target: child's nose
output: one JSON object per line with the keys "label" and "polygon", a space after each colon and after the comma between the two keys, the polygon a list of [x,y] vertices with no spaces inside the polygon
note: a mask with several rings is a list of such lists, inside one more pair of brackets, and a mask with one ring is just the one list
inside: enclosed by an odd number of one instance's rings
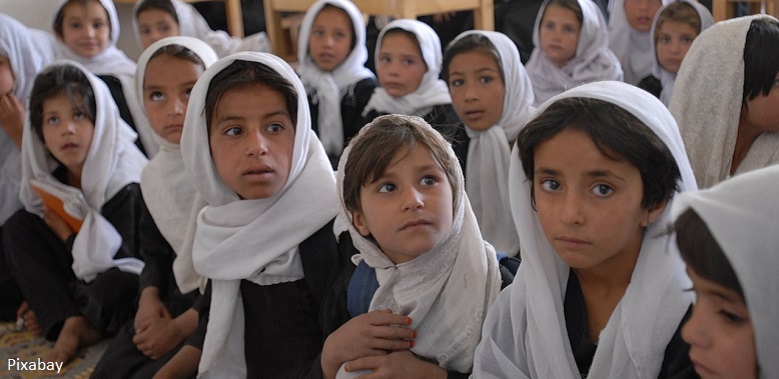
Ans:
{"label": "child's nose", "polygon": [[422,194],[416,189],[412,187],[406,191],[403,200],[403,210],[411,210],[418,209],[424,207],[424,203]]}
{"label": "child's nose", "polygon": [[266,155],[268,152],[268,143],[267,139],[263,136],[261,131],[257,131],[248,133],[247,139],[247,155],[257,157]]}
{"label": "child's nose", "polygon": [[584,216],[582,200],[579,195],[572,191],[568,191],[568,193],[564,195],[565,199],[561,207],[560,220],[567,225],[581,225],[584,221]]}
{"label": "child's nose", "polygon": [[704,311],[696,304],[693,308],[692,314],[682,328],[681,333],[682,338],[693,347],[705,349],[709,347],[711,343],[711,339],[708,336],[706,323],[703,315]]}

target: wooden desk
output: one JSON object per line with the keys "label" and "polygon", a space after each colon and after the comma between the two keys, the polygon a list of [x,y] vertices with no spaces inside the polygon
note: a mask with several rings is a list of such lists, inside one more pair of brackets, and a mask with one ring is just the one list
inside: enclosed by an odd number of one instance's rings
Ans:
{"label": "wooden desk", "polygon": [[779,18],[779,0],[713,0],[712,7],[712,13],[715,22],[726,20],[734,17],[733,3],[737,1],[743,1],[750,2],[751,13],[754,14],[760,13],[760,8],[761,2],[765,3],[765,13]]}
{"label": "wooden desk", "polygon": [[[352,0],[357,7],[366,15],[386,15],[398,18],[416,19],[418,16],[458,11],[472,11],[474,15],[474,23],[475,29],[486,30],[494,30],[494,7],[493,0]],[[292,42],[289,35],[282,30],[282,12],[306,12],[314,2],[313,0],[264,0],[264,6],[266,26],[266,31],[271,42],[273,51],[277,55],[288,60],[296,60],[295,52],[296,46],[291,46]]]}
{"label": "wooden desk", "polygon": [[[244,35],[242,13],[241,0],[219,0],[224,2],[225,4],[226,15],[228,31],[232,36],[241,37],[245,36]],[[114,3],[119,4],[134,4],[139,0],[113,0]],[[187,3],[193,3],[206,0],[181,0]]]}

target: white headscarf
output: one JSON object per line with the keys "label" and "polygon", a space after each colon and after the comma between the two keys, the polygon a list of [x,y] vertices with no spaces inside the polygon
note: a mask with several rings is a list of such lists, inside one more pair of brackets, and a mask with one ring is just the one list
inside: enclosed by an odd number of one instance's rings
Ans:
{"label": "white headscarf", "polygon": [[[452,228],[446,237],[431,250],[410,261],[396,265],[385,255],[375,243],[362,236],[353,226],[351,214],[346,208],[343,197],[344,172],[351,148],[374,124],[365,126],[345,150],[339,163],[337,187],[339,191],[341,210],[338,220],[343,224],[347,224],[354,246],[361,252],[353,257],[353,262],[357,264],[362,261],[376,270],[380,285],[371,302],[369,310],[390,309],[395,313],[406,315],[412,318],[413,323],[410,327],[416,330],[420,335],[411,351],[420,356],[435,359],[440,367],[461,372],[469,372],[473,362],[473,353],[480,337],[480,329],[485,315],[500,289],[500,276],[494,249],[490,244],[483,240],[474,214],[463,186],[463,176],[455,154],[450,148],[448,158],[456,173],[453,185],[454,207]],[[420,119],[402,116],[405,122],[413,123],[433,131],[432,127]],[[420,143],[416,148],[425,148]]]}
{"label": "white headscarf", "polygon": [[[219,30],[212,30],[201,14],[191,5],[180,0],[170,0],[171,3],[176,13],[175,17],[178,21],[179,33],[180,36],[192,37],[202,40],[212,48],[220,58],[238,52],[244,51],[267,52],[271,51],[270,43],[266,33],[264,32],[257,33],[243,38],[234,37],[226,32]],[[143,1],[137,1],[133,8],[132,16],[133,31],[140,46],[141,44],[141,38],[137,15],[138,9],[143,3]]]}
{"label": "white headscarf", "polygon": [[[192,255],[196,272],[212,280],[212,296],[209,320],[199,370],[201,377],[242,378],[247,374],[244,356],[244,310],[239,288],[241,280],[245,279],[261,285],[269,285],[298,280],[304,277],[297,246],[337,216],[338,206],[334,173],[322,146],[310,127],[310,116],[304,89],[292,68],[285,62],[272,54],[244,52],[225,57],[215,63],[203,74],[194,87],[189,103],[181,143],[181,152],[188,175],[207,204],[197,215],[197,229],[194,237]],[[212,161],[204,108],[208,88],[215,75],[237,60],[253,62],[267,66],[281,75],[293,85],[298,97],[297,123],[290,172],[284,187],[273,196],[265,199],[243,200],[223,182]]]}
{"label": "white headscarf", "polygon": [[[190,215],[202,207],[202,201],[196,202],[196,190],[186,173],[178,144],[173,144],[155,133],[154,138],[160,146],[160,151],[150,161],[143,171],[141,178],[141,188],[147,208],[160,232],[170,244],[176,254],[173,266],[174,275],[183,294],[197,288],[200,281],[192,262],[191,249],[182,250],[187,229],[195,220],[190,221]],[[217,60],[216,53],[203,41],[190,37],[168,37],[154,43],[140,56],[136,77],[136,92],[139,97],[139,102],[143,104],[145,72],[150,59],[157,51],[166,46],[175,45],[184,47],[195,53],[207,68]]]}
{"label": "white headscarf", "polygon": [[[545,236],[531,201],[531,185],[524,173],[516,147],[512,153],[510,179],[512,212],[518,229],[522,246],[522,262],[513,284],[500,295],[485,321],[484,335],[476,353],[474,377],[553,378],[580,378],[567,333],[563,305],[570,268],[559,257]],[[591,378],[656,378],[660,371],[665,349],[678,327],[692,300],[691,294],[682,291],[690,285],[671,235],[667,231],[671,222],[669,206],[662,216],[647,228],[630,284],[601,334],[589,374]],[[682,141],[673,119],[663,104],[649,93],[621,82],[605,81],[583,85],[552,98],[541,106],[539,114],[556,101],[565,98],[583,97],[598,99],[617,105],[638,118],[661,139],[672,154],[681,173],[680,191],[696,190],[695,180],[686,157]]]}
{"label": "white headscarf", "polygon": [[[609,11],[610,17],[608,25],[609,35],[609,47],[620,60],[624,76],[624,82],[629,84],[636,85],[646,76],[650,75],[655,59],[651,46],[652,38],[650,32],[640,32],[632,28],[627,19],[624,8],[624,4],[626,0],[611,0],[609,4]],[[666,5],[673,0],[662,0],[662,4]]]}
{"label": "white headscarf", "polygon": [[[707,188],[730,177],[730,173],[741,114],[744,78],[744,62],[743,57],[747,34],[752,22],[758,19],[777,21],[774,17],[763,15],[736,18],[715,24],[696,38],[682,63],[677,80],[676,88],[669,107],[677,122],[685,143],[700,188]],[[765,132],[758,136],[741,163],[735,170],[735,175],[779,163],[779,133]]]}
{"label": "white headscarf", "polygon": [[585,83],[606,80],[622,80],[622,70],[619,60],[608,47],[608,32],[606,22],[601,11],[592,0],[577,0],[582,11],[583,19],[579,34],[575,56],[561,69],[552,62],[541,47],[540,38],[540,31],[542,19],[550,0],[548,0],[541,6],[535,22],[533,33],[533,42],[536,47],[533,51],[527,65],[527,70],[532,82],[535,98],[534,105],[539,105],[553,96]]}
{"label": "white headscarf", "polygon": [[[662,86],[662,90],[660,94],[659,99],[667,106],[669,105],[673,92],[677,74],[669,72],[662,67],[657,59],[657,53],[655,40],[654,36],[658,19],[660,15],[668,5],[664,5],[655,16],[650,33],[652,45],[652,50],[654,53],[655,58],[652,70],[652,75],[660,80]],[[704,6],[696,1],[690,0],[677,0],[680,2],[690,5],[697,13],[701,22],[699,34],[714,24],[711,12]]]}
{"label": "white headscarf", "polygon": [[441,43],[439,37],[431,27],[421,21],[406,19],[398,19],[389,23],[383,28],[378,37],[375,53],[376,66],[379,65],[381,47],[383,38],[387,31],[394,29],[401,29],[413,33],[417,39],[427,71],[424,75],[417,89],[413,92],[402,97],[391,97],[383,87],[377,87],[364,110],[363,115],[367,114],[374,109],[380,113],[425,116],[436,105],[451,104],[451,98],[449,94],[447,84],[439,78],[442,61]]}
{"label": "white headscarf", "polygon": [[522,126],[533,116],[535,109],[532,105],[534,97],[530,80],[521,62],[516,45],[502,33],[486,31],[466,31],[458,36],[453,43],[468,35],[476,34],[486,37],[495,47],[499,54],[505,90],[503,98],[503,112],[497,123],[484,131],[476,131],[466,126],[466,131],[470,139],[465,177],[466,189],[485,240],[489,241],[498,251],[514,256],[519,250],[519,241],[508,204],[509,198],[508,177],[510,145],[516,138]]}
{"label": "white headscarf", "polygon": [[[95,96],[96,110],[92,142],[84,164],[81,179],[81,190],[58,181],[52,174],[58,164],[47,151],[43,143],[32,128],[29,117],[27,117],[23,136],[22,161],[22,184],[34,179],[47,182],[70,195],[63,200],[67,209],[76,210],[83,216],[84,222],[73,243],[71,251],[73,258],[72,268],[77,278],[88,282],[109,268],[116,267],[123,271],[139,274],[144,264],[137,258],[112,259],[122,245],[122,238],[110,222],[100,214],[101,207],[128,184],[139,182],[141,171],[148,161],[132,143],[136,136],[121,118],[106,85],[77,62],[63,60],[52,63],[46,70],[61,66],[72,66],[83,72],[87,78]],[[42,216],[42,202],[28,184],[20,187],[20,197],[27,211]]]}
{"label": "white headscarf", "polygon": [[[107,13],[111,29],[107,48],[96,56],[88,58],[78,54],[61,42],[59,44],[58,57],[75,61],[86,67],[89,71],[98,76],[107,75],[115,77],[120,81],[125,99],[141,142],[148,156],[153,157],[159,148],[154,139],[154,132],[147,120],[141,103],[137,103],[137,96],[134,91],[134,77],[136,69],[136,64],[123,53],[116,45],[120,32],[120,23],[113,1],[109,0],[98,0]],[[57,0],[57,4],[54,8],[53,20],[68,0]]]}
{"label": "white headscarf", "polygon": [[[50,48],[54,41],[53,37],[42,32],[29,29],[17,20],[0,12],[0,56],[8,58],[14,78],[13,95],[26,106],[35,76],[41,71],[43,67],[53,60],[53,52]],[[0,125],[0,227],[15,212],[23,207],[19,197],[19,188],[21,180],[21,157],[19,148]],[[48,36],[48,44],[45,37]]]}
{"label": "white headscarf", "polygon": [[675,219],[689,208],[694,210],[702,219],[732,266],[744,293],[746,303],[753,326],[760,378],[772,378],[779,370],[779,362],[776,358],[779,351],[779,328],[776,321],[779,316],[779,280],[776,275],[779,265],[779,256],[776,252],[779,245],[779,234],[773,221],[779,218],[779,203],[775,189],[779,187],[779,167],[775,166],[756,170],[723,182],[709,189],[697,192],[685,193],[675,201],[672,211]]}
{"label": "white headscarf", "polygon": [[[364,65],[368,55],[365,43],[365,30],[362,15],[359,10],[350,0],[319,0],[311,6],[304,17],[299,34],[298,51],[298,59],[299,65],[297,70],[308,93],[314,95],[313,101],[318,104],[318,120],[319,136],[327,152],[332,155],[341,155],[344,143],[343,122],[341,114],[341,99],[348,87],[366,78],[374,78],[373,73]],[[311,29],[316,17],[323,8],[328,5],[343,10],[350,18],[354,35],[354,47],[344,61],[331,72],[322,71],[313,61],[309,54],[309,42]]]}

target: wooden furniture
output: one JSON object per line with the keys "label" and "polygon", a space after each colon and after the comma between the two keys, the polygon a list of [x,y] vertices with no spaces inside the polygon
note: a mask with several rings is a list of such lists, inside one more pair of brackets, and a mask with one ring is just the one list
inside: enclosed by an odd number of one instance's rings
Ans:
{"label": "wooden furniture", "polygon": [[779,0],[713,0],[712,7],[712,13],[715,22],[726,20],[734,17],[733,3],[739,1],[745,1],[750,3],[751,13],[754,14],[761,13],[761,3],[765,3],[765,13],[779,18]]}
{"label": "wooden furniture", "polygon": [[[357,7],[366,15],[386,15],[401,18],[415,19],[419,16],[459,11],[472,11],[474,15],[474,25],[476,29],[487,30],[494,30],[494,7],[493,0],[352,0]],[[292,45],[292,39],[289,33],[285,33],[282,24],[283,12],[306,12],[315,0],[264,0],[264,6],[266,26],[266,31],[271,42],[273,51],[277,55],[288,60],[296,60],[295,52],[296,46]]]}
{"label": "wooden furniture", "polygon": [[[222,0],[225,4],[228,31],[232,36],[241,37],[245,36],[244,35],[242,13],[241,0]],[[114,3],[121,4],[134,4],[139,0],[113,0]],[[206,0],[181,0],[187,3],[193,3]]]}

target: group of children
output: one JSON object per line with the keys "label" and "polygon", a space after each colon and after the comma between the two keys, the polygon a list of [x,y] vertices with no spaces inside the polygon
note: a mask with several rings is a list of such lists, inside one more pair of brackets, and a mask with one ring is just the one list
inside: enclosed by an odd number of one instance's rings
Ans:
{"label": "group of children", "polygon": [[[771,323],[779,313],[771,300],[779,286],[772,278],[774,230],[764,220],[777,215],[769,188],[779,177],[773,165],[779,157],[778,123],[779,21],[769,16],[747,17],[715,24],[705,9],[691,1],[628,0],[613,2],[608,30],[601,10],[589,0],[549,0],[541,7],[534,29],[535,48],[526,69],[513,42],[502,33],[468,30],[443,49],[432,27],[415,20],[394,20],[381,29],[376,50],[376,75],[366,68],[365,32],[360,11],[349,0],[319,0],[302,21],[297,70],[270,53],[263,34],[240,40],[208,30],[179,0],[145,0],[135,6],[136,29],[145,50],[136,65],[114,46],[119,29],[112,1],[66,0],[57,8],[52,38],[0,14],[0,133],[3,158],[0,269],[4,292],[3,317],[19,318],[27,328],[56,342],[44,361],[69,362],[80,348],[113,337],[93,377],[396,377],[652,377],[768,377],[774,370],[779,330]],[[67,214],[81,220],[74,228],[29,183],[41,183],[59,197]],[[653,80],[663,86],[652,94],[634,85]]]}

